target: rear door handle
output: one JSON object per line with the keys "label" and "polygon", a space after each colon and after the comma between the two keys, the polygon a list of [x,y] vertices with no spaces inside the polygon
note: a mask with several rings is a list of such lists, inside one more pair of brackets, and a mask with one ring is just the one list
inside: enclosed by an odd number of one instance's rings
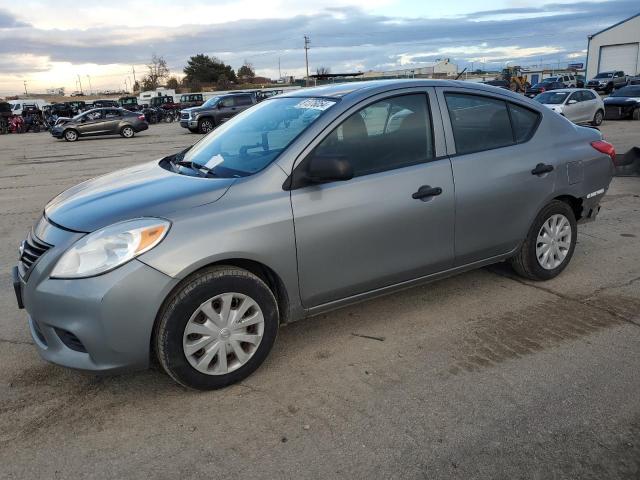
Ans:
{"label": "rear door handle", "polygon": [[412,199],[420,199],[424,201],[427,198],[439,195],[442,193],[442,188],[438,187],[430,187],[429,185],[425,185],[420,187],[417,191],[412,194]]}
{"label": "rear door handle", "polygon": [[536,175],[542,175],[546,173],[548,173],[554,170],[554,166],[552,165],[540,163],[536,165],[536,166],[532,171],[531,169],[531,174]]}

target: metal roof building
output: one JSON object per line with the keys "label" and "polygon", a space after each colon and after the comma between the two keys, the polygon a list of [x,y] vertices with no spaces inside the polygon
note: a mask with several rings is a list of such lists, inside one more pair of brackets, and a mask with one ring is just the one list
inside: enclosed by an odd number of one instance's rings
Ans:
{"label": "metal roof building", "polygon": [[640,75],[640,13],[637,14],[609,27],[589,36],[586,75],[588,79],[593,78],[597,73],[614,70],[621,70],[630,75]]}

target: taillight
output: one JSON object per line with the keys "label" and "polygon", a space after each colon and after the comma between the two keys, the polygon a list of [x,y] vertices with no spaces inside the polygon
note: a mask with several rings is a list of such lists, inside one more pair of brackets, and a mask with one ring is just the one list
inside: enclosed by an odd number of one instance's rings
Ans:
{"label": "taillight", "polygon": [[140,115],[139,114],[138,119],[143,121],[147,119],[146,118],[144,115]]}
{"label": "taillight", "polygon": [[591,142],[591,146],[598,151],[609,156],[614,164],[616,164],[616,154],[614,146],[608,142],[602,140],[598,140],[600,141],[595,141]]}
{"label": "taillight", "polygon": [[540,89],[540,92],[544,92],[545,90],[544,86],[543,88],[542,86]]}

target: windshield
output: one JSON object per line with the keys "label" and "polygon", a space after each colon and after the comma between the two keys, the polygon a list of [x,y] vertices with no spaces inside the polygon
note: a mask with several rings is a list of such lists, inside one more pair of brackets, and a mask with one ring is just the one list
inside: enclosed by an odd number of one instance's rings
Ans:
{"label": "windshield", "polygon": [[549,77],[546,79],[544,79],[542,83],[550,82],[554,82],[559,81],[558,78],[560,77]]}
{"label": "windshield", "polygon": [[208,173],[221,177],[240,177],[250,175],[261,170],[274,161],[281,152],[325,111],[335,104],[334,100],[319,98],[277,97],[253,106],[219,127],[188,151],[181,162],[197,167],[204,167]]}
{"label": "windshield", "polygon": [[600,73],[598,74],[593,78],[598,79],[604,79],[613,77],[613,72],[606,72],[604,73]]}
{"label": "windshield", "polygon": [[640,98],[640,86],[627,86],[622,88],[621,88],[610,95],[612,97],[635,97]]}
{"label": "windshield", "polygon": [[203,104],[203,107],[205,107],[209,108],[214,107],[217,102],[219,101],[220,97],[216,96],[209,99]]}
{"label": "windshield", "polygon": [[562,104],[569,94],[569,92],[546,92],[536,96],[534,99],[539,102],[543,104]]}

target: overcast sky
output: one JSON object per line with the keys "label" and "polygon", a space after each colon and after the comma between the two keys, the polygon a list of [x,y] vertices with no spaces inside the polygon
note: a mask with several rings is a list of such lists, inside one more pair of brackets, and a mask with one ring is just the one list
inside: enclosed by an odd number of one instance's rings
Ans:
{"label": "overcast sky", "polygon": [[172,0],[137,0],[130,2],[59,0],[0,0],[0,96],[23,92],[25,79],[31,92],[53,87],[66,87],[68,92],[76,89],[77,74],[81,76],[84,89],[88,90],[89,75],[93,89],[123,89],[125,80],[132,78],[131,66],[135,65],[138,80],[143,75],[145,62],[155,53],[166,58],[173,73],[180,74],[189,56],[199,53],[214,55],[236,68],[246,60],[253,64],[258,74],[277,78],[279,60],[282,74],[301,75],[304,71],[303,35],[311,37],[310,70],[326,65],[333,72],[384,70],[417,66],[440,57],[448,57],[462,68],[473,62],[496,68],[508,61],[524,65],[585,60],[587,36],[640,11],[639,0],[617,0],[590,2],[509,0],[470,1],[380,0],[194,0],[179,2]]}

